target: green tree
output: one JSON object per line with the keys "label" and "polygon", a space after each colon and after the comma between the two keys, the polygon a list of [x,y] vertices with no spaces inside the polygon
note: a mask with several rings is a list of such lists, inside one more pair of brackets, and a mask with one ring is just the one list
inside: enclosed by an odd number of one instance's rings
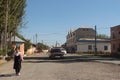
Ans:
{"label": "green tree", "polygon": [[104,39],[110,39],[110,37],[104,34],[99,34],[98,33],[97,38]]}
{"label": "green tree", "polygon": [[49,48],[50,47],[42,43],[39,43],[35,46],[37,46],[37,50],[44,50]]}
{"label": "green tree", "polygon": [[26,51],[30,48],[31,44],[30,40],[26,40],[25,43],[25,51]]}
{"label": "green tree", "polygon": [[6,40],[5,39],[5,35],[8,41],[9,38],[9,43],[11,43],[11,41],[10,41],[12,36],[17,34],[19,33],[19,29],[22,27],[23,23],[24,16],[25,14],[26,0],[0,0],[0,37],[1,49],[6,46],[8,45],[4,45]]}

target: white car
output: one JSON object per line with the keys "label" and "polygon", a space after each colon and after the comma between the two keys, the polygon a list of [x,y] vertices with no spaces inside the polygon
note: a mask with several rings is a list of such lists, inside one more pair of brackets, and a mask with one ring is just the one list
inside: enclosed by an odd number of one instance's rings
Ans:
{"label": "white car", "polygon": [[67,54],[67,51],[66,50],[62,48],[61,51],[62,52],[65,54]]}

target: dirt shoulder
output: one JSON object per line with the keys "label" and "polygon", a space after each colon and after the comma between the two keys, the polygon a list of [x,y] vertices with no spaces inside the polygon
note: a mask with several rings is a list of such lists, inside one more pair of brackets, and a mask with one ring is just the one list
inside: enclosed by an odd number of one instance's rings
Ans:
{"label": "dirt shoulder", "polygon": [[5,60],[0,60],[0,66],[6,63],[8,62]]}

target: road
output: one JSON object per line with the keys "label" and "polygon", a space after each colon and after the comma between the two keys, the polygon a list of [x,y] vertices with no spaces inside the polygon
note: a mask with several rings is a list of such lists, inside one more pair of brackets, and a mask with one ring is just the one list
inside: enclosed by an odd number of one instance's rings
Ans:
{"label": "road", "polygon": [[109,64],[101,63],[91,60],[81,60],[83,59],[78,60],[79,56],[71,55],[66,55],[64,59],[58,59],[60,58],[52,59],[48,59],[47,55],[45,54],[37,54],[37,55],[26,57],[22,64],[21,76],[16,76],[13,69],[12,70],[13,61],[8,62],[8,63],[1,66],[0,67],[0,80],[120,80],[120,65]]}

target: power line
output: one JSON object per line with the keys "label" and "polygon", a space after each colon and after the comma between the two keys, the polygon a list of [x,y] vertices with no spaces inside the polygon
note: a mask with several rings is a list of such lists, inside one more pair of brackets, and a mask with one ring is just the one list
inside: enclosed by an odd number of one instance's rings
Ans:
{"label": "power line", "polygon": [[107,29],[111,29],[107,27],[108,28],[97,28],[100,30]]}

